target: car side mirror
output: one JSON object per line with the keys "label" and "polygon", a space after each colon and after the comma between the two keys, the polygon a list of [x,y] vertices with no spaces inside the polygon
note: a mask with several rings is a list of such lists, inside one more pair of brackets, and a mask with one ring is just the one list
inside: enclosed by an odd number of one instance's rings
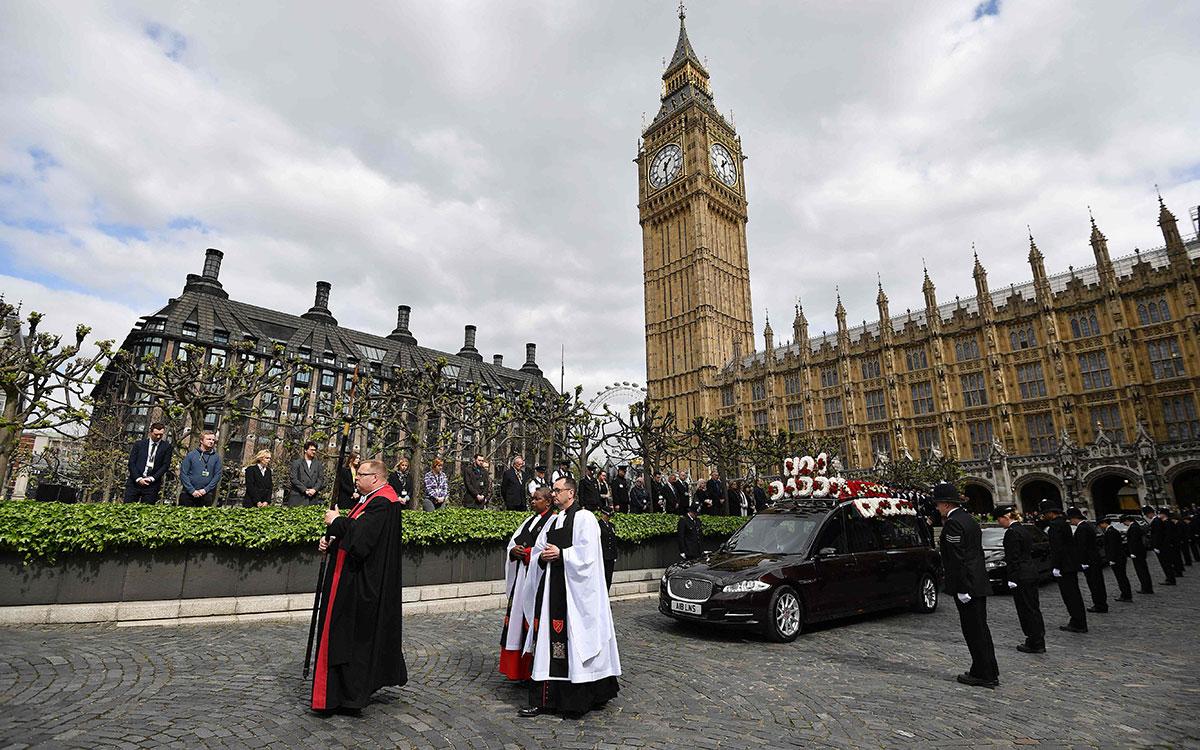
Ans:
{"label": "car side mirror", "polygon": [[837,549],[832,547],[825,547],[818,550],[817,555],[818,558],[831,557],[837,555],[838,553]]}

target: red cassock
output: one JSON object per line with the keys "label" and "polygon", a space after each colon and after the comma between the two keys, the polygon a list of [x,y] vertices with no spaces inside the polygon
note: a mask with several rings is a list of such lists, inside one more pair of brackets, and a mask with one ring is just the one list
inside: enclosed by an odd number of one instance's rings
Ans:
{"label": "red cassock", "polygon": [[386,485],[359,500],[348,515],[337,518],[328,528],[328,534],[336,538],[329,551],[331,572],[326,576],[318,619],[317,656],[312,686],[311,705],[314,710],[365,707],[373,692],[384,686],[399,686],[407,683],[407,672],[402,650],[402,506],[392,488]]}

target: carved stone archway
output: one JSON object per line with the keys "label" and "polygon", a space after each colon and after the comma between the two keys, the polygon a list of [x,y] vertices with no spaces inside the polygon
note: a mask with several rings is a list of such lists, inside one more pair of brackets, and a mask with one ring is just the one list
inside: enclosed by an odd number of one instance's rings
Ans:
{"label": "carved stone archway", "polygon": [[1039,502],[1043,499],[1056,500],[1066,505],[1066,492],[1062,481],[1056,476],[1047,472],[1035,471],[1021,475],[1014,480],[1014,494],[1023,513],[1038,509]]}

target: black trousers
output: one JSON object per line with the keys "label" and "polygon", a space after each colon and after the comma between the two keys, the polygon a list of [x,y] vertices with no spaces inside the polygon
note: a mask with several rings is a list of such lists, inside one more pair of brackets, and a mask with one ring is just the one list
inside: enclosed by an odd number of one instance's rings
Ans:
{"label": "black trousers", "polygon": [[1160,550],[1155,553],[1158,561],[1164,573],[1166,584],[1171,585],[1175,584],[1175,568],[1169,550]]}
{"label": "black trousers", "polygon": [[1038,582],[1034,580],[1019,582],[1017,588],[1012,590],[1012,595],[1020,624],[1025,637],[1025,645],[1034,649],[1040,649],[1045,647],[1045,629],[1044,620],[1040,608]]}
{"label": "black trousers", "polygon": [[1145,556],[1139,557],[1136,556],[1132,558],[1135,573],[1139,581],[1140,589],[1140,593],[1153,593],[1153,585],[1148,566]]}
{"label": "black trousers", "polygon": [[1185,540],[1180,544],[1180,549],[1183,561],[1186,565],[1191,566],[1193,563],[1191,544],[1189,540]]}
{"label": "black trousers", "polygon": [[178,504],[182,507],[204,507],[211,505],[211,495],[207,494],[199,498],[193,497],[189,492],[181,492]]}
{"label": "black trousers", "polygon": [[992,637],[987,623],[986,608],[986,597],[972,598],[967,604],[963,604],[955,597],[962,632],[972,658],[972,663],[969,673],[977,678],[989,680],[997,680],[999,675]]}
{"label": "black trousers", "polygon": [[1078,628],[1087,629],[1086,612],[1076,572],[1063,572],[1057,580],[1062,598],[1070,617],[1069,624]]}
{"label": "black trousers", "polygon": [[162,483],[157,481],[145,486],[139,484],[132,479],[128,478],[123,499],[125,503],[138,502],[152,504],[159,502],[158,501]]}
{"label": "black trousers", "polygon": [[1106,584],[1103,573],[1103,567],[1096,564],[1091,564],[1084,572],[1084,576],[1088,586],[1093,606],[1098,612],[1106,612],[1108,608]]}
{"label": "black trousers", "polygon": [[615,565],[615,559],[604,559],[604,566],[606,585],[606,590],[611,590],[613,576]]}
{"label": "black trousers", "polygon": [[1171,558],[1175,567],[1175,574],[1178,578],[1184,575],[1184,566],[1183,557],[1179,546],[1174,546],[1170,552]]}
{"label": "black trousers", "polygon": [[1110,563],[1120,591],[1120,597],[1123,599],[1132,599],[1132,593],[1131,587],[1127,572],[1126,558],[1120,557],[1119,559]]}

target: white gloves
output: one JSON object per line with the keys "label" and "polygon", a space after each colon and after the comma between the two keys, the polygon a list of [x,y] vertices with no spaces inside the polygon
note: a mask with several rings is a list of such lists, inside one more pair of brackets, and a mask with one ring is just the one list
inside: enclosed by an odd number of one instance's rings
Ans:
{"label": "white gloves", "polygon": [[1008,581],[1007,584],[1008,588],[1013,589],[1017,588],[1018,587],[1017,583],[1012,581]]}
{"label": "white gloves", "polygon": [[1160,554],[1160,551],[1157,549],[1155,549],[1153,550],[1156,555]]}
{"label": "white gloves", "polygon": [[1089,566],[1086,564],[1082,564],[1080,569],[1085,571],[1088,570]]}
{"label": "white gloves", "polygon": [[1060,569],[1054,568],[1052,571],[1052,576],[1056,578],[1060,578],[1061,577],[1061,573]]}
{"label": "white gloves", "polygon": [[1129,557],[1131,559],[1137,559],[1134,557],[1136,556],[1131,554]]}
{"label": "white gloves", "polygon": [[964,605],[969,603],[972,598],[969,594],[965,593],[956,594],[956,598]]}
{"label": "white gloves", "polygon": [[686,557],[685,553],[680,553],[680,557],[686,559]]}

